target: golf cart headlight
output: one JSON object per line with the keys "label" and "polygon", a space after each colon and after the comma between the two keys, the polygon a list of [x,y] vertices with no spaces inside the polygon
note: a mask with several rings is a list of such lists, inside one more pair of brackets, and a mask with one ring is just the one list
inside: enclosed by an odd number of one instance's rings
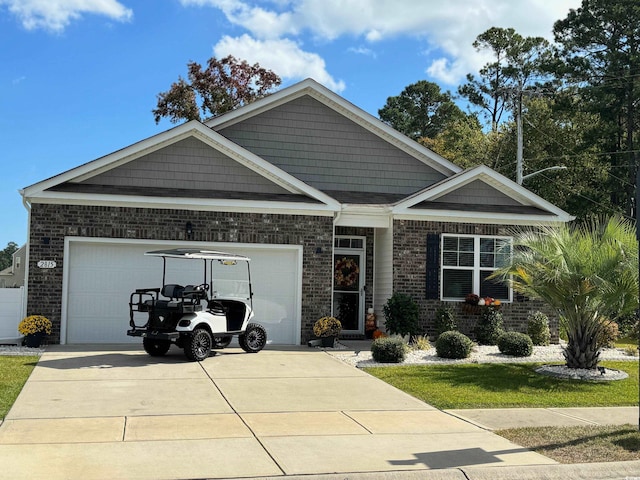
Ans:
{"label": "golf cart headlight", "polygon": [[189,327],[191,324],[191,320],[187,319],[184,319],[180,321],[179,324],[180,327]]}

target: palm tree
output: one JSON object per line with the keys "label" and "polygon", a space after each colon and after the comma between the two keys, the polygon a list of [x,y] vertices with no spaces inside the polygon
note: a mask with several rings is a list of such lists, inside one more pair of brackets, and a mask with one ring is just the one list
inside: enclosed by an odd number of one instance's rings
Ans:
{"label": "palm tree", "polygon": [[595,369],[599,360],[598,334],[610,322],[625,314],[635,311],[638,305],[638,245],[636,241],[634,225],[618,217],[590,219],[581,224],[545,226],[532,230],[515,232],[511,263],[494,273],[493,277],[509,283],[514,290],[529,297],[543,300],[558,312],[561,326],[565,329],[568,339],[564,352],[567,367]]}

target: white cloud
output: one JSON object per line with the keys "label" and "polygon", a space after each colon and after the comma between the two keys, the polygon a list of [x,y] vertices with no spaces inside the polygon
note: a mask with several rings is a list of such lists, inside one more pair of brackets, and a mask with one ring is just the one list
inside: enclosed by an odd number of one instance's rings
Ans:
{"label": "white cloud", "polygon": [[214,47],[214,55],[219,58],[230,55],[246,60],[250,64],[258,63],[262,66],[278,73],[282,78],[297,79],[312,78],[335,92],[342,92],[345,88],[344,81],[336,80],[327,72],[325,62],[319,55],[302,50],[296,42],[288,39],[258,40],[246,34],[239,37],[224,36]]}
{"label": "white cloud", "polygon": [[350,47],[349,49],[348,47],[348,52],[354,53],[360,55],[368,56],[374,58],[378,57],[377,56],[376,52],[371,49],[364,47]]}
{"label": "white cloud", "polygon": [[116,0],[0,0],[0,6],[6,6],[11,13],[18,17],[24,27],[28,30],[32,30],[40,28],[56,32],[60,32],[69,25],[71,21],[79,19],[84,14],[94,14],[106,16],[113,20],[128,21],[133,17],[133,12],[124,6]]}
{"label": "white cloud", "polygon": [[439,58],[434,60],[426,70],[426,72],[433,78],[439,79],[442,82],[448,84],[456,84],[460,77],[466,75],[466,70],[461,66],[459,62],[451,62],[446,58]]}
{"label": "white cloud", "polygon": [[449,0],[432,7],[421,5],[414,0],[264,0],[257,6],[248,0],[181,0],[183,5],[211,6],[220,9],[231,23],[246,29],[250,36],[261,40],[289,38],[299,39],[304,35],[309,35],[317,42],[328,43],[340,37],[353,37],[354,43],[364,40],[373,45],[394,37],[410,36],[423,40],[431,52],[431,62],[425,67],[433,78],[442,82],[454,84],[464,77],[465,72],[477,71],[487,60],[471,46],[476,36],[493,26],[515,28],[518,33],[527,36],[542,36],[551,40],[553,22],[566,16],[570,8],[578,8],[582,0],[519,0]]}

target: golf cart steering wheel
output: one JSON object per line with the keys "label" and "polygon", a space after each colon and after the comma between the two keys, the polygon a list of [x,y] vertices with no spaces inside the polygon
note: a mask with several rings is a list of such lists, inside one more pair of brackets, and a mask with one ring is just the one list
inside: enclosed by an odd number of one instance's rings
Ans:
{"label": "golf cart steering wheel", "polygon": [[195,290],[200,291],[208,291],[209,289],[209,285],[208,283],[204,283],[195,287]]}

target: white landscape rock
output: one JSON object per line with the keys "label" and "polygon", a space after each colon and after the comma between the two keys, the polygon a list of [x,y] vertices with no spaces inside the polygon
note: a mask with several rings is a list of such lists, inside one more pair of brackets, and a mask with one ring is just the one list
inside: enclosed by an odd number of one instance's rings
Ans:
{"label": "white landscape rock", "polygon": [[[497,346],[474,346],[470,357],[463,359],[445,359],[437,356],[435,347],[428,350],[413,350],[407,354],[405,361],[400,364],[379,363],[374,361],[370,351],[366,350],[357,351],[341,350],[330,352],[333,356],[349,364],[360,368],[367,367],[379,367],[405,365],[432,364],[502,363],[533,363],[548,362],[561,363],[565,361],[562,352],[562,345],[556,344],[548,346],[534,346],[533,355],[526,357],[515,357],[501,354]],[[626,361],[637,360],[638,356],[629,356],[621,349],[611,348],[601,350],[600,360],[617,360]]]}

